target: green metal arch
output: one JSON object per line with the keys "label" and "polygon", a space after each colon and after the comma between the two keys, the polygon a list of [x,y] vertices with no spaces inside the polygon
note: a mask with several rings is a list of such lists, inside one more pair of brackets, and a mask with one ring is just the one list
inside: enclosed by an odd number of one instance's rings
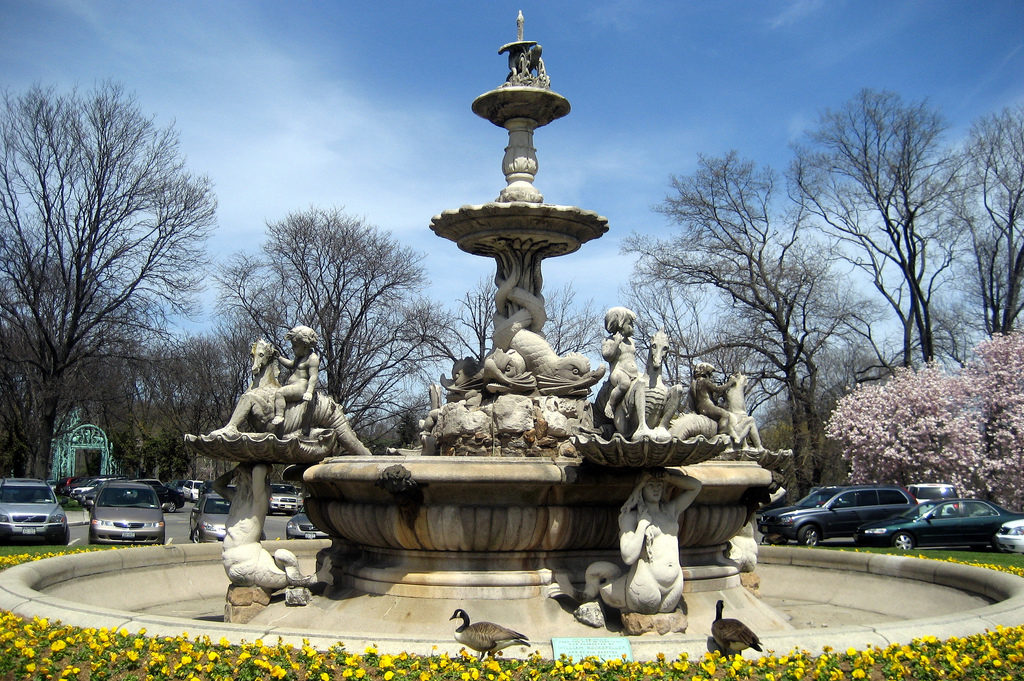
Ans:
{"label": "green metal arch", "polygon": [[76,475],[75,471],[78,450],[100,451],[100,475],[108,475],[115,474],[118,468],[111,456],[111,449],[108,437],[102,429],[92,424],[81,424],[68,431],[57,440],[52,449],[51,478],[55,479]]}

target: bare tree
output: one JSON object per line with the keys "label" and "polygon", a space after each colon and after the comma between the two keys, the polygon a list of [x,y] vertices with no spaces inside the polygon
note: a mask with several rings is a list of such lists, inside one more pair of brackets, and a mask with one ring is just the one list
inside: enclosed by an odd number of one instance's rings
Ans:
{"label": "bare tree", "polygon": [[235,255],[220,272],[219,308],[225,312],[237,312],[252,320],[266,337],[282,346],[284,332],[296,324],[306,324],[318,331],[322,370],[327,392],[344,406],[355,428],[367,431],[407,409],[410,401],[420,402],[409,393],[422,385],[422,371],[439,357],[440,336],[445,324],[435,304],[419,296],[426,284],[420,254],[398,244],[391,236],[360,218],[348,216],[342,210],[311,208],[267,225],[267,237],[260,253]]}
{"label": "bare tree", "polygon": [[[492,348],[493,318],[495,311],[495,286],[487,279],[481,278],[457,303],[455,309],[448,317],[447,328],[448,335],[444,337],[442,349],[447,358],[454,362],[469,356],[480,363]],[[554,351],[560,355],[571,352],[588,353],[600,347],[602,335],[601,316],[591,299],[579,305],[576,301],[576,290],[569,284],[564,284],[561,288],[545,293],[545,308],[547,319],[543,330],[546,338]]]}
{"label": "bare tree", "polygon": [[545,309],[548,317],[543,330],[547,340],[555,352],[561,355],[572,352],[584,354],[595,352],[600,348],[603,335],[603,314],[598,311],[592,299],[579,304],[576,301],[576,290],[567,282],[560,288],[545,293]]}
{"label": "bare tree", "polygon": [[793,427],[793,450],[805,484],[818,476],[821,463],[815,459],[823,439],[823,414],[818,412],[818,355],[839,336],[851,308],[831,269],[835,259],[828,244],[814,239],[797,207],[785,212],[776,205],[774,174],[768,169],[759,169],[731,153],[721,158],[700,157],[698,171],[687,177],[672,177],[673,192],[657,209],[680,225],[680,233],[672,239],[656,240],[634,237],[627,242],[626,250],[639,256],[635,277],[641,282],[668,282],[677,287],[701,287],[711,296],[713,313],[720,319],[714,334],[705,337],[715,343],[704,348],[690,347],[690,352],[697,356],[725,348],[738,348],[757,365],[746,370],[781,387]]}
{"label": "bare tree", "polygon": [[684,383],[689,380],[691,367],[699,360],[709,362],[724,372],[743,371],[751,375],[753,390],[761,385],[760,361],[747,349],[729,345],[728,320],[717,313],[716,306],[721,299],[708,294],[704,287],[683,287],[671,280],[645,275],[632,277],[625,304],[637,314],[635,333],[637,345],[649,350],[649,340],[658,329],[663,330],[669,337],[669,350],[663,361],[662,373],[666,381],[673,383]]}
{"label": "bare tree", "polygon": [[[791,170],[797,194],[804,209],[820,218],[825,229],[849,247],[844,257],[863,272],[898,320],[901,332],[899,363],[910,367],[916,356],[925,363],[938,356],[935,312],[941,285],[951,274],[960,238],[945,209],[948,194],[957,179],[958,165],[954,157],[940,145],[946,124],[925,102],[905,103],[894,93],[863,90],[840,109],[823,113],[817,128],[807,134],[807,145],[799,148]],[[859,325],[864,338],[879,347],[879,359],[887,365],[891,361],[868,324]]]}
{"label": "bare tree", "polygon": [[965,190],[955,196],[955,211],[958,222],[970,235],[972,242],[970,265],[973,296],[983,313],[985,331],[988,335],[1013,332],[1024,305],[1022,286],[1024,282],[1024,106],[1017,106],[980,119],[973,125],[965,149],[968,170]]}
{"label": "bare tree", "polygon": [[481,278],[472,289],[468,290],[456,303],[446,322],[446,336],[441,348],[449,361],[455,362],[468,357],[478,362],[482,362],[491,347],[492,321],[495,309],[494,298],[494,286],[487,278]]}
{"label": "bare tree", "polygon": [[89,382],[83,371],[93,360],[106,357],[132,358],[144,340],[163,329],[167,313],[187,313],[202,276],[203,244],[214,222],[215,200],[208,180],[186,172],[174,127],[159,128],[139,111],[136,102],[117,85],[108,83],[83,96],[36,87],[21,96],[4,94],[0,134],[0,360],[25,383],[24,421],[33,449],[27,469],[34,476],[45,476],[55,426],[61,413],[76,400],[76,391]]}

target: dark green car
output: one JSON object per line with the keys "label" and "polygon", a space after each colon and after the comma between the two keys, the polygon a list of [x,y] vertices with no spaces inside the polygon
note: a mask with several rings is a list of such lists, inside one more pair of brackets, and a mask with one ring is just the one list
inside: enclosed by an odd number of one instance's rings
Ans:
{"label": "dark green car", "polygon": [[1011,512],[989,501],[959,498],[926,501],[898,515],[861,525],[857,530],[855,540],[858,545],[873,546],[892,546],[906,551],[921,546],[947,546],[964,545],[981,548],[994,546],[993,537],[1002,524],[1007,521],[1024,518],[1024,513]]}

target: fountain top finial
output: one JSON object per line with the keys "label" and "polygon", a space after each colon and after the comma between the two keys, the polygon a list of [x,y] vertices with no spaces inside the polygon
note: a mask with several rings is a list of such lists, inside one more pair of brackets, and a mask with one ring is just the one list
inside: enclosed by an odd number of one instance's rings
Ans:
{"label": "fountain top finial", "polygon": [[516,86],[523,86],[550,89],[550,84],[541,55],[542,47],[535,41],[524,40],[524,19],[521,9],[517,17],[517,38],[515,42],[508,43],[499,48],[499,54],[509,52],[509,68],[510,72],[503,87]]}
{"label": "fountain top finial", "polygon": [[478,97],[472,107],[474,112],[502,128],[508,120],[518,118],[530,119],[536,122],[536,128],[569,114],[570,104],[565,98],[551,90],[550,83],[542,57],[542,47],[537,42],[523,39],[524,19],[520,9],[517,19],[517,40],[500,46],[498,54],[508,53],[509,73],[505,81],[497,88]]}

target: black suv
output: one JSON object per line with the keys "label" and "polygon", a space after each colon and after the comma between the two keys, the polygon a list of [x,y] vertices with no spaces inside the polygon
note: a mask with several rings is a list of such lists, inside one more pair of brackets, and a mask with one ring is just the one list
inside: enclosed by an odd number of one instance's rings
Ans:
{"label": "black suv", "polygon": [[838,536],[853,537],[859,525],[892,516],[913,507],[917,502],[904,488],[893,485],[856,485],[818,488],[792,506],[778,508],[758,514],[758,530],[767,537],[779,537],[812,546],[824,539]]}

